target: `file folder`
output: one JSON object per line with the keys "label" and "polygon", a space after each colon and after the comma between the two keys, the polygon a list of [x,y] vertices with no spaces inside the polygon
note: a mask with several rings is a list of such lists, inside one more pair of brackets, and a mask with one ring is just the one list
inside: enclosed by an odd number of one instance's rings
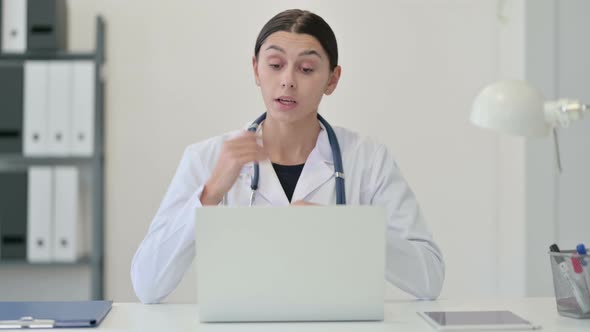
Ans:
{"label": "file folder", "polygon": [[23,149],[24,156],[45,156],[49,155],[49,117],[47,105],[48,99],[49,71],[48,73],[49,61],[26,61],[24,64],[24,98]]}
{"label": "file folder", "polygon": [[50,61],[49,66],[48,103],[49,125],[49,151],[52,156],[68,156],[71,152],[71,93],[72,89],[71,84],[71,65],[65,61]]}
{"label": "file folder", "polygon": [[17,329],[20,328],[64,328],[87,327],[97,327],[104,319],[112,307],[112,301],[74,301],[70,302],[0,302],[0,329],[7,328]]}
{"label": "file folder", "polygon": [[22,62],[16,61],[4,61],[0,63],[0,153],[4,153],[21,154],[22,148],[23,114],[23,66]]}
{"label": "file folder", "polygon": [[28,169],[28,184],[27,243],[27,259],[31,262],[50,262],[53,258],[52,250],[53,232],[54,227],[53,222],[52,205],[53,183],[53,171],[51,167],[35,166]]}
{"label": "file folder", "polygon": [[72,155],[81,156],[91,156],[93,153],[94,139],[94,118],[95,114],[94,110],[95,104],[95,67],[93,62],[89,61],[76,61],[72,63],[73,79],[72,87],[73,91],[72,95],[73,99],[72,106]]}
{"label": "file folder", "polygon": [[65,50],[67,37],[66,31],[67,21],[67,15],[66,4],[64,0],[28,0],[27,27],[27,47],[28,51],[45,50],[53,51],[58,50]]}
{"label": "file folder", "polygon": [[55,261],[66,262],[74,262],[86,254],[89,248],[88,243],[85,238],[87,222],[86,213],[83,204],[87,196],[81,188],[80,174],[82,174],[76,167],[70,166],[61,166],[55,167],[54,174],[54,237],[53,242],[54,248],[53,252]]}
{"label": "file folder", "polygon": [[27,41],[27,0],[4,0],[1,2],[2,6],[2,43],[1,51],[7,53],[24,53],[27,48],[26,40]]}
{"label": "file folder", "polygon": [[27,222],[26,218],[27,208],[27,185],[28,177],[26,171],[0,172],[0,260],[25,260],[27,256],[26,251]]}

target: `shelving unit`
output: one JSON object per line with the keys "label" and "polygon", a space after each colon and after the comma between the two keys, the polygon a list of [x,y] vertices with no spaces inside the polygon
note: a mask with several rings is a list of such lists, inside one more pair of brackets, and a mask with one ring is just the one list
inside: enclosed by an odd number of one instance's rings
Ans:
{"label": "shelving unit", "polygon": [[0,54],[0,61],[51,60],[89,60],[94,62],[95,70],[94,141],[93,155],[89,157],[28,157],[16,154],[0,154],[0,172],[15,170],[24,170],[32,166],[44,166],[59,165],[74,166],[82,168],[88,168],[92,174],[91,235],[92,246],[88,257],[84,257],[75,262],[67,263],[60,262],[32,263],[25,260],[0,260],[0,268],[28,266],[43,268],[47,267],[88,266],[91,270],[90,274],[91,278],[90,284],[92,288],[90,292],[92,299],[104,299],[103,283],[104,261],[103,249],[104,237],[104,120],[104,81],[102,75],[102,68],[105,62],[105,20],[99,16],[96,20],[96,44],[94,52],[71,53],[62,51],[52,52],[27,52],[19,54]]}

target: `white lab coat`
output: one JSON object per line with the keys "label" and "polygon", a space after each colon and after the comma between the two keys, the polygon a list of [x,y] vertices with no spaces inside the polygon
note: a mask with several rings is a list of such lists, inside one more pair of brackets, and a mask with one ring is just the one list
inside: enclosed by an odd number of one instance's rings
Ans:
{"label": "white lab coat", "polygon": [[[440,294],[444,277],[444,264],[441,252],[435,243],[424,221],[417,201],[385,146],[345,129],[334,127],[341,148],[345,178],[346,204],[357,205],[385,205],[388,214],[386,278],[390,283],[420,299],[434,299]],[[131,278],[136,295],[144,303],[159,303],[178,285],[191,263],[195,253],[195,209],[201,206],[200,197],[204,186],[216,164],[223,142],[241,132],[237,131],[191,145],[185,151],[175,175],[145,237],[134,256],[131,268]],[[332,152],[326,132],[323,126],[315,147],[308,157],[293,194],[292,201],[302,200],[323,205],[336,204],[336,198]],[[288,206],[289,202],[269,160],[260,163],[259,188],[254,203],[259,206]],[[222,204],[237,206],[249,205],[252,164],[248,164],[243,167],[239,176]]]}

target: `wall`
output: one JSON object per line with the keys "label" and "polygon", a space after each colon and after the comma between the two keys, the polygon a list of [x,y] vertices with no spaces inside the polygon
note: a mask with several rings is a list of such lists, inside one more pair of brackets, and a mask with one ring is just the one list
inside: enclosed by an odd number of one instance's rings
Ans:
{"label": "wall", "polygon": [[[586,120],[574,124],[569,128],[559,130],[557,135],[560,148],[563,171],[559,173],[556,166],[556,156],[552,137],[528,140],[526,146],[526,185],[528,194],[526,208],[528,234],[527,239],[527,295],[553,295],[552,281],[547,253],[549,244],[558,243],[562,249],[572,249],[579,243],[590,243],[590,205],[588,204],[590,195],[590,155],[587,148],[590,138],[590,122]],[[563,98],[575,98],[590,103],[590,93],[587,88],[590,84],[590,44],[581,37],[581,31],[588,31],[586,14],[590,9],[590,3],[582,0],[570,0],[564,1],[545,0],[528,2],[527,16],[527,79],[539,87],[548,99]]]}
{"label": "wall", "polygon": [[[343,76],[336,93],[323,101],[321,111],[332,124],[348,127],[373,136],[389,146],[421,203],[430,226],[445,255],[448,270],[442,297],[489,296],[503,289],[505,293],[521,292],[522,280],[516,289],[510,289],[511,274],[497,275],[515,262],[502,260],[501,249],[519,242],[520,237],[511,240],[507,222],[524,214],[524,204],[512,203],[524,200],[522,190],[511,191],[505,184],[523,182],[523,142],[474,128],[467,122],[471,103],[480,88],[522,65],[518,45],[504,41],[502,17],[511,14],[517,25],[522,19],[522,8],[503,1],[446,0],[442,1],[414,0],[345,2],[323,1],[166,1],[69,1],[71,49],[89,49],[93,48],[94,16],[99,13],[105,16],[107,24],[106,111],[106,296],[117,301],[135,301],[128,274],[131,258],[144,235],[172,176],[183,150],[188,144],[241,126],[265,110],[250,70],[252,51],[257,33],[267,20],[281,10],[294,7],[310,9],[323,16],[336,32],[340,48]],[[192,270],[169,300],[176,302],[195,301],[194,274]],[[390,296],[404,296],[392,289]]]}
{"label": "wall", "polygon": [[[526,173],[525,181],[527,194],[526,201],[526,217],[527,229],[534,230],[528,233],[525,240],[527,248],[526,252],[527,258],[524,262],[527,272],[527,280],[526,291],[528,295],[543,296],[553,295],[552,280],[549,263],[546,253],[550,244],[556,242],[557,184],[556,161],[553,144],[552,137],[528,139],[525,146]],[[558,51],[556,47],[556,38],[558,26],[556,19],[557,4],[555,0],[543,0],[541,1],[527,1],[526,33],[528,37],[525,44],[526,56],[525,75],[527,80],[541,91],[546,98],[553,99],[557,97],[556,84],[556,60]]]}
{"label": "wall", "polygon": [[[559,177],[558,220],[559,224],[557,238],[564,248],[573,247],[579,243],[584,242],[590,246],[590,154],[588,148],[590,141],[590,122],[587,118],[584,122],[576,123],[569,128],[561,131],[559,135],[563,170]],[[580,31],[588,31],[588,22],[586,13],[590,13],[590,3],[586,1],[574,0],[559,2],[557,17],[559,23],[558,46],[559,51],[558,64],[557,94],[562,97],[576,98],[590,104],[590,44],[585,38],[576,38]]]}

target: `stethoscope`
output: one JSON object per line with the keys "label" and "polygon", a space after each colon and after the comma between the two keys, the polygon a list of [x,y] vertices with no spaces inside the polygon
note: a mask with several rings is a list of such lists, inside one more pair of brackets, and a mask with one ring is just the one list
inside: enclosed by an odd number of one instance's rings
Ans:
{"label": "stethoscope", "polygon": [[[344,181],[344,176],[341,153],[337,138],[333,129],[327,121],[319,114],[317,114],[318,120],[322,123],[326,130],[331,148],[333,157],[336,191],[336,203],[339,205],[346,205]],[[254,164],[254,173],[251,180],[251,193],[249,206],[253,206],[254,201],[259,181],[259,165],[256,161]],[[255,133],[262,122],[266,119],[267,113],[264,113],[259,117],[248,127],[248,131]]]}

